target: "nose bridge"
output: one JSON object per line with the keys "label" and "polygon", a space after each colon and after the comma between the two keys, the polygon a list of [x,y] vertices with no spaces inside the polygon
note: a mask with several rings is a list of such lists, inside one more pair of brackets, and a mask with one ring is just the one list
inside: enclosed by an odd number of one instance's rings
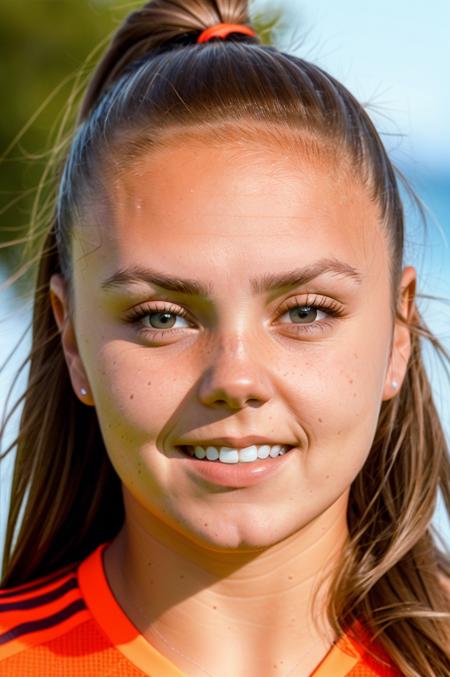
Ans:
{"label": "nose bridge", "polygon": [[247,400],[257,400],[262,403],[270,399],[272,388],[268,371],[264,365],[257,331],[246,322],[235,322],[222,329],[216,344],[211,352],[202,377],[199,392],[199,396],[203,403],[210,405],[216,402],[226,402],[234,408],[243,406]]}
{"label": "nose bridge", "polygon": [[250,352],[248,331],[244,331],[241,326],[234,331],[230,331],[230,330],[220,337],[218,345],[217,354],[225,356],[236,356],[234,357],[244,356]]}

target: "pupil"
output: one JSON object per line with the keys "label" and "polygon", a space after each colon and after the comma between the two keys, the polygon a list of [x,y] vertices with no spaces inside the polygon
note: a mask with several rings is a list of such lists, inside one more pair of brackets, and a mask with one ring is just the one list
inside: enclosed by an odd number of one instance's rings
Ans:
{"label": "pupil", "polygon": [[[300,307],[296,308],[289,312],[295,313],[296,311],[300,317],[301,321],[302,320],[308,319],[308,315],[312,313],[316,313],[317,311],[311,307],[307,306],[303,307]],[[314,317],[310,317],[309,320],[313,320],[316,318]],[[293,318],[290,319],[295,319],[295,317]]]}

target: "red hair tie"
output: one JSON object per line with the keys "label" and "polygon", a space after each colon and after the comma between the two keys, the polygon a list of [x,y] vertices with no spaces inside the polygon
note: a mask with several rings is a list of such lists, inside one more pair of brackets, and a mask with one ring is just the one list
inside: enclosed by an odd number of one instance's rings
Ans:
{"label": "red hair tie", "polygon": [[209,27],[202,32],[197,39],[197,43],[204,43],[214,37],[218,37],[224,39],[231,33],[240,33],[248,35],[252,37],[256,37],[255,31],[250,27],[243,24],[237,24],[219,23],[210,27]]}

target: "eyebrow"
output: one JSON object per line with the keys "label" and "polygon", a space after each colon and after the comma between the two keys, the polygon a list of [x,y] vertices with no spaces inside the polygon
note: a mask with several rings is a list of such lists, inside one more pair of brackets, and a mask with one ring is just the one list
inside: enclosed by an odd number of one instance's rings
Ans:
{"label": "eyebrow", "polygon": [[[349,264],[334,258],[325,258],[306,266],[281,273],[269,273],[250,279],[250,283],[253,294],[261,294],[286,287],[302,286],[320,275],[328,273],[349,278],[358,284],[362,281],[360,272]],[[133,284],[142,283],[159,287],[172,292],[189,295],[205,297],[212,296],[215,287],[210,283],[206,284],[198,280],[168,275],[148,267],[132,266],[117,271],[101,283],[102,290],[108,292],[114,289]]]}

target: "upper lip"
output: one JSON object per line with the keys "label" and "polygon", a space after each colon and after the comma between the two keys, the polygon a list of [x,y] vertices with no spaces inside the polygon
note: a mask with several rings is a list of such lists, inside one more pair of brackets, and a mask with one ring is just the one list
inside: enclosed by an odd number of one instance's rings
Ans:
{"label": "upper lip", "polygon": [[218,447],[225,446],[238,449],[247,447],[251,445],[260,445],[267,444],[272,446],[278,444],[285,446],[295,446],[295,443],[283,442],[279,440],[273,440],[267,437],[254,435],[239,437],[226,436],[199,440],[185,440],[180,442],[179,446],[185,445],[194,446],[200,446],[204,447],[213,446]]}

